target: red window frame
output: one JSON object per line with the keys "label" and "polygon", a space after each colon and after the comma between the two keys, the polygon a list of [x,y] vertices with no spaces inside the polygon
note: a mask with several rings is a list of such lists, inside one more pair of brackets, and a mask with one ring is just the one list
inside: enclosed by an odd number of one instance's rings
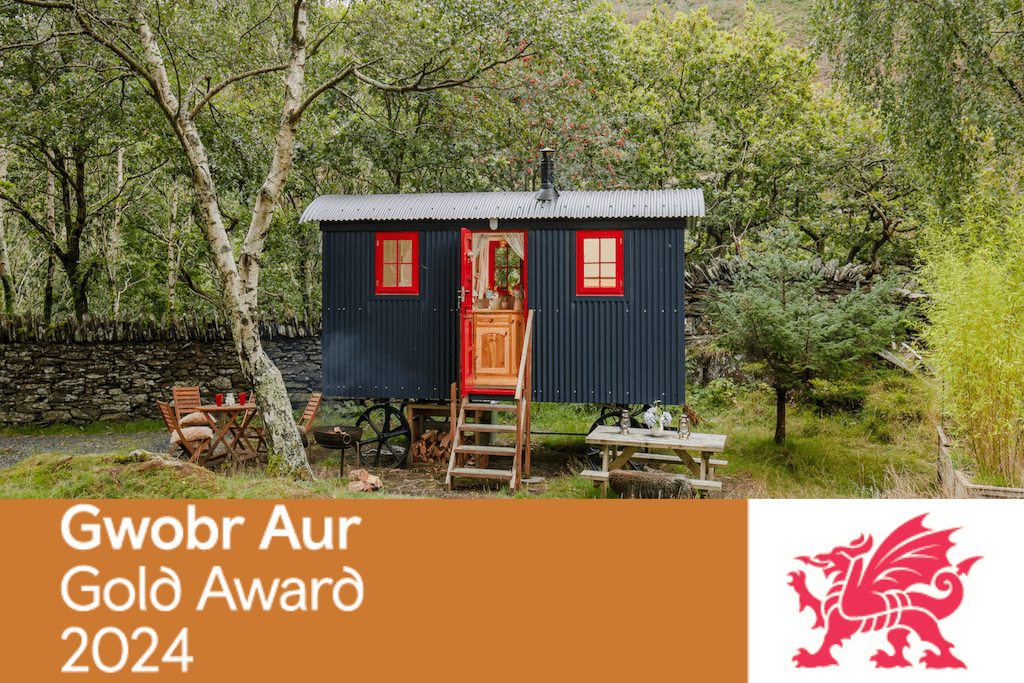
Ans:
{"label": "red window frame", "polygon": [[[375,293],[386,295],[419,295],[419,232],[376,232],[375,237]],[[395,261],[385,261],[386,242],[397,242],[411,239],[411,250],[410,261],[399,261],[399,251],[396,243],[393,257]],[[401,285],[397,284],[401,279],[397,271],[399,266],[411,265],[411,285]],[[384,284],[385,265],[396,265],[396,285],[388,286]]]}
{"label": "red window frame", "polygon": [[[623,230],[604,230],[600,231],[576,231],[576,296],[622,296],[624,292],[623,261]],[[585,240],[599,240],[598,247],[597,260],[586,261]],[[614,265],[614,274],[610,276],[606,274],[608,265]],[[608,239],[615,240],[611,246],[606,243]],[[592,281],[597,280],[597,284],[587,284],[588,280]],[[613,283],[607,281],[612,279]]]}
{"label": "red window frame", "polygon": [[[508,287],[496,287],[497,273],[499,269],[510,271],[518,269],[522,270],[522,266],[497,265],[496,256],[500,242],[492,239],[489,244],[489,261],[491,269],[489,283],[489,288],[500,294],[509,295]],[[514,253],[510,247],[506,247],[506,265],[508,262],[508,255]]]}

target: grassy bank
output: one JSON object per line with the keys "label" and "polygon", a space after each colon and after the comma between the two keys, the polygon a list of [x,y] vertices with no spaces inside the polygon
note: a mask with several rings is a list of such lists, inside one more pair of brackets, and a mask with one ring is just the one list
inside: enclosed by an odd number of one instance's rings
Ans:
{"label": "grassy bank", "polygon": [[781,447],[774,444],[775,409],[774,394],[762,389],[739,389],[724,402],[695,400],[708,423],[697,430],[729,435],[725,456],[730,464],[725,474],[744,482],[748,497],[826,498],[843,497],[930,497],[936,495],[934,428],[936,411],[935,390],[924,380],[890,374],[863,388],[859,410],[822,414],[820,406],[811,404],[788,407],[787,416],[787,443]]}
{"label": "grassy bank", "polygon": [[44,498],[59,499],[82,498],[108,499],[129,498],[155,499],[159,498],[230,499],[323,498],[355,497],[346,487],[347,480],[326,477],[316,482],[300,482],[264,475],[254,470],[224,471],[216,472],[184,462],[140,456],[108,454],[71,456],[59,452],[32,457],[0,473],[0,498]]}
{"label": "grassy bank", "polygon": [[[926,381],[889,373],[862,387],[840,389],[825,387],[815,401],[788,409],[788,443],[780,447],[773,443],[775,416],[774,395],[763,388],[723,384],[691,391],[690,400],[704,420],[694,431],[727,434],[725,496],[740,497],[832,498],[837,497],[928,497],[936,495],[934,457],[935,391]],[[252,468],[208,470],[191,465],[116,454],[71,456],[59,453],[36,456],[0,473],[0,498],[332,498],[366,496],[348,492],[347,480],[325,475],[319,482],[298,482],[267,476]],[[600,411],[595,406],[536,404],[533,421],[535,446],[565,458],[567,469],[580,470],[585,464],[583,436]],[[518,498],[594,498],[597,492],[589,481],[570,475],[550,478],[541,487],[519,492]],[[125,425],[100,425],[107,432],[129,433],[163,428],[147,421]],[[84,433],[74,428],[54,433]],[[389,496],[387,489],[371,496]],[[486,495],[504,495],[500,489]],[[329,467],[336,461],[322,461]],[[337,421],[342,415],[328,416]]]}

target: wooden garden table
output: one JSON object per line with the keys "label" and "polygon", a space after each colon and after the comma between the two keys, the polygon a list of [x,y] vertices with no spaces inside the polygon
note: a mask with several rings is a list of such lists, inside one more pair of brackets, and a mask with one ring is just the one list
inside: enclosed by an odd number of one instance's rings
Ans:
{"label": "wooden garden table", "polygon": [[[711,480],[712,469],[726,466],[728,461],[711,459],[712,454],[724,451],[726,435],[693,433],[681,439],[674,430],[666,428],[662,436],[654,436],[651,429],[631,427],[628,434],[621,434],[619,426],[599,426],[586,437],[586,444],[602,446],[602,471],[586,470],[580,475],[600,482],[602,489],[602,497],[606,497],[608,474],[611,470],[620,468],[631,459],[637,459],[686,465],[694,477],[690,485],[699,490],[720,489],[720,483]],[[670,451],[668,455],[647,452],[639,453],[640,449]]]}
{"label": "wooden garden table", "polygon": [[[213,455],[218,444],[223,443],[229,456],[237,463],[256,457],[258,448],[263,439],[258,433],[247,429],[249,424],[256,415],[257,408],[255,403],[250,402],[244,405],[200,405],[200,410],[206,417],[215,434],[209,447],[209,454]],[[254,445],[250,438],[254,438],[258,442]],[[232,438],[227,438],[230,432]]]}

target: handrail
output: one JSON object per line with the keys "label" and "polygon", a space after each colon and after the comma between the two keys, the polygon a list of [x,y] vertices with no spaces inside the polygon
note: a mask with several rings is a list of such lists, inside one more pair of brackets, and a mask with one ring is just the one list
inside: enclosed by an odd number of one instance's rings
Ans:
{"label": "handrail", "polygon": [[518,373],[517,384],[515,396],[515,400],[520,400],[522,396],[525,374],[528,360],[530,356],[528,352],[532,342],[532,327],[534,315],[534,310],[530,309],[528,313],[522,349],[520,365]]}

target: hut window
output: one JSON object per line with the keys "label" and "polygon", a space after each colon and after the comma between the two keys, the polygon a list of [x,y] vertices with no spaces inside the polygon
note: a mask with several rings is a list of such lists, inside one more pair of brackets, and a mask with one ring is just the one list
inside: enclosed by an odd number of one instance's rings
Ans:
{"label": "hut window", "polygon": [[623,231],[577,231],[576,236],[576,295],[623,295]]}
{"label": "hut window", "polygon": [[491,240],[489,245],[490,253],[491,275],[489,283],[490,288],[504,295],[510,294],[509,288],[511,284],[519,283],[522,260],[508,243],[503,239],[501,240]]}
{"label": "hut window", "polygon": [[419,294],[419,272],[418,233],[414,232],[394,233],[390,232],[384,233],[378,232],[375,239],[375,294]]}

